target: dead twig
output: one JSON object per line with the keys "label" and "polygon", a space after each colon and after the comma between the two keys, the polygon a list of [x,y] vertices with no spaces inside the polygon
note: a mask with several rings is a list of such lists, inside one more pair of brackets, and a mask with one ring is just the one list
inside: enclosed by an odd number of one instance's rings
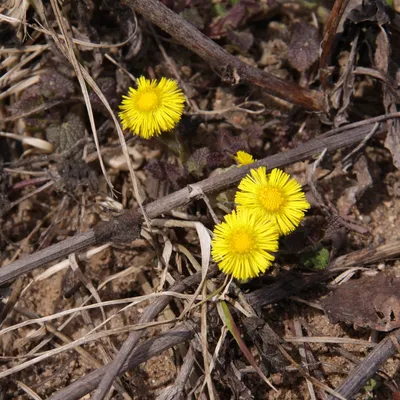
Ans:
{"label": "dead twig", "polygon": [[322,43],[322,49],[320,59],[320,70],[321,80],[322,86],[326,89],[330,86],[330,82],[328,80],[329,72],[328,67],[331,62],[331,57],[334,50],[337,38],[336,34],[338,30],[341,20],[344,14],[346,8],[349,3],[349,0],[336,0],[333,7],[326,24],[324,36]]}
{"label": "dead twig", "polygon": [[220,75],[224,81],[234,84],[245,81],[253,85],[260,87],[268,93],[308,110],[323,112],[326,111],[326,106],[324,94],[320,92],[301,87],[295,84],[280,79],[259,69],[244,63],[229,53],[203,34],[192,25],[180,17],[157,0],[123,0],[123,2],[141,14],[148,20],[168,33],[180,43],[198,55],[211,65]]}
{"label": "dead twig", "polygon": [[[346,398],[350,399],[365,385],[368,380],[374,376],[383,363],[384,363],[393,355],[398,351],[397,347],[394,343],[398,344],[400,337],[400,329],[397,329],[380,342],[357,366],[348,377],[335,391]],[[337,396],[331,395],[328,400],[336,400]]]}

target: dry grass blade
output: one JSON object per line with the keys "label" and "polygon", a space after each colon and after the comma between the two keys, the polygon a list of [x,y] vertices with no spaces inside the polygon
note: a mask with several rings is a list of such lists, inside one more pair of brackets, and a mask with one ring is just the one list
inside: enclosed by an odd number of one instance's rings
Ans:
{"label": "dry grass blade", "polygon": [[188,295],[173,291],[165,291],[158,293],[154,293],[147,295],[129,298],[119,299],[112,300],[78,307],[58,312],[58,313],[38,318],[30,319],[0,330],[0,336],[18,329],[32,324],[43,323],[67,316],[67,315],[74,314],[92,309],[95,309],[100,307],[113,306],[121,304],[129,303],[129,307],[140,304],[142,302],[163,297],[174,297],[187,300],[192,299],[193,295]]}
{"label": "dry grass blade", "polygon": [[[201,255],[201,265],[202,279],[193,296],[191,300],[185,308],[181,315],[181,319],[191,308],[195,300],[198,296],[203,287],[207,274],[210,261],[211,238],[207,230],[204,225],[198,222],[193,223],[195,227],[200,241]],[[188,260],[189,259],[197,271],[199,266],[194,257],[190,256],[192,255],[184,249],[187,255],[189,255]]]}
{"label": "dry grass blade", "polygon": [[49,182],[48,182],[36,189],[31,192],[26,194],[26,195],[21,197],[10,204],[10,209],[11,209],[24,201],[49,188],[53,186],[54,184],[55,183],[51,181]]}
{"label": "dry grass blade", "polygon": [[[224,342],[228,331],[227,327],[223,324],[221,331],[213,356],[210,362],[209,368],[209,372],[210,376],[214,368],[216,360],[217,360],[219,353]],[[206,384],[208,384],[206,379],[205,379],[200,389],[200,393],[202,393]]]}
{"label": "dry grass blade", "polygon": [[104,310],[104,308],[100,305],[102,302],[100,297],[97,291],[94,287],[92,283],[88,280],[79,267],[77,261],[75,253],[74,253],[69,256],[69,261],[71,268],[88,290],[96,301],[99,306],[101,313],[102,313],[103,321],[106,320],[106,316]]}
{"label": "dry grass blade", "polygon": [[[83,348],[81,346],[77,346],[73,348],[82,358],[83,362],[89,366],[97,368],[101,368],[102,365],[99,361]],[[66,344],[69,344],[73,341],[68,336],[61,332],[62,327],[57,328],[50,323],[46,323],[43,327],[47,331],[59,339]],[[39,349],[43,347],[52,341],[52,337],[53,336],[48,337],[39,344],[32,349],[27,355],[28,356],[36,355]],[[26,311],[16,307],[16,311],[30,318],[39,318],[31,312],[26,312]],[[119,382],[115,382],[115,386],[120,393],[126,398],[123,386]],[[25,359],[28,357],[20,357]],[[58,372],[62,372],[63,368]],[[43,384],[44,382],[40,383]]]}
{"label": "dry grass blade", "polygon": [[[214,388],[211,376],[211,367],[209,359],[208,343],[207,336],[208,329],[207,320],[207,312],[208,304],[204,303],[201,308],[201,342],[203,358],[205,381],[207,385],[210,400],[215,400]],[[203,286],[203,297],[207,297],[207,290],[206,286]]]}
{"label": "dry grass blade", "polygon": [[[255,115],[259,115],[265,112],[266,108],[261,102],[255,101],[246,101],[237,105],[227,108],[219,110],[201,110],[199,109],[193,112],[187,112],[186,115],[204,115],[208,116],[219,115],[230,112],[235,111],[241,111],[250,114]],[[259,109],[254,110],[250,108],[245,107],[255,107]]]}
{"label": "dry grass blade", "polygon": [[43,353],[39,353],[32,359],[10,368],[0,373],[0,380],[32,366],[38,363],[56,355],[74,349],[87,343],[111,336],[112,335],[117,335],[128,332],[139,332],[148,328],[172,323],[177,321],[176,318],[175,320],[156,322],[149,322],[141,324],[130,325],[101,332],[88,335],[56,348]]}
{"label": "dry grass blade", "polygon": [[20,92],[35,84],[37,84],[40,80],[40,76],[38,75],[34,75],[27,78],[24,80],[14,84],[9,88],[1,93],[0,94],[0,100],[3,100],[12,95]]}
{"label": "dry grass blade", "polygon": [[[303,342],[302,344],[301,342],[298,347],[299,355],[300,355],[304,370],[309,374],[309,372],[306,353]],[[306,382],[310,397],[311,400],[317,400],[314,388],[311,381],[307,379],[306,378]],[[298,336],[302,335],[302,328],[299,320],[297,316],[293,319],[293,323],[295,332]]]}
{"label": "dry grass blade", "polygon": [[1,76],[0,81],[0,88],[3,87],[9,83],[13,81],[13,74],[29,63],[34,59],[40,55],[45,51],[49,49],[50,45],[42,45],[35,51],[27,57],[26,57],[20,61],[20,62],[10,69],[5,74]]}
{"label": "dry grass blade", "polygon": [[[35,276],[33,281],[36,282],[47,279],[53,275],[69,267],[70,263],[69,258],[56,264],[49,268],[45,271],[37,276]],[[77,258],[80,261],[86,260],[84,261],[90,260],[94,256],[100,253],[110,247],[112,243],[107,243],[103,245],[92,249],[91,249],[86,252],[78,254]],[[124,273],[127,271],[123,271],[120,273]]]}
{"label": "dry grass blade", "polygon": [[295,343],[321,343],[325,344],[329,343],[336,344],[345,344],[358,345],[368,347],[374,347],[378,344],[369,341],[356,339],[337,337],[324,336],[316,337],[317,336],[310,337],[306,337],[303,336],[299,337],[284,337],[283,339],[288,342]]}
{"label": "dry grass blade", "polygon": [[34,147],[34,148],[42,150],[44,152],[48,153],[52,153],[53,151],[53,147],[51,143],[42,139],[26,136],[16,134],[7,132],[2,132],[1,130],[0,135],[1,137],[5,137],[20,141],[22,144]]}
{"label": "dry grass blade", "polygon": [[37,400],[42,400],[42,398],[30,388],[26,385],[23,383],[19,381],[17,381],[17,385],[31,398]]}

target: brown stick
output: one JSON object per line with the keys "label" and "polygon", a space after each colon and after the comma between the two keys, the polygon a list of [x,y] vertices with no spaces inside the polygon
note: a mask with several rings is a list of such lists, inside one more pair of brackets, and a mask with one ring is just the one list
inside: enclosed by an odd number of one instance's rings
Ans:
{"label": "brown stick", "polygon": [[308,110],[315,111],[326,111],[325,99],[323,93],[305,88],[299,86],[293,83],[285,81],[242,62],[222,48],[213,41],[203,34],[192,25],[162,4],[159,0],[123,0],[124,3],[128,5],[141,14],[148,20],[168,33],[180,43],[198,55],[211,65],[221,76],[223,80],[235,84],[244,81],[262,88],[268,93]]}
{"label": "brown stick", "polygon": [[[348,377],[335,391],[345,397],[349,399],[359,392],[360,389],[366,384],[368,380],[372,378],[381,366],[384,363],[393,355],[398,351],[395,343],[400,341],[400,329],[398,329],[391,333],[384,339],[371,351],[369,355],[364,358],[351,373]],[[328,400],[336,400],[337,397],[331,395]]]}
{"label": "brown stick", "polygon": [[[267,157],[252,164],[238,168],[230,169],[208,178],[193,185],[199,187],[205,194],[226,189],[239,181],[254,167],[265,166],[269,169],[283,166],[307,159],[322,152],[326,148],[329,152],[352,145],[363,140],[365,135],[369,133],[372,125],[365,125],[337,135],[321,138],[315,138],[294,149]],[[113,237],[113,233],[123,232],[133,240],[135,234],[138,230],[138,226],[133,223],[135,219],[132,214],[131,218],[121,218],[119,222],[115,219],[101,225],[101,229],[91,230],[51,246],[34,254],[0,268],[0,285],[13,280],[19,276],[47,263],[65,256],[75,251],[79,251],[91,245],[99,244],[110,240],[119,239]],[[146,205],[145,210],[149,218],[154,218],[171,210],[189,203],[193,200],[191,187],[186,187]]]}
{"label": "brown stick", "polygon": [[330,74],[328,70],[328,67],[331,62],[331,57],[333,52],[335,48],[335,40],[339,24],[343,16],[345,10],[350,0],[336,0],[329,16],[328,21],[325,28],[324,37],[322,43],[322,49],[320,59],[320,77],[323,88],[326,89],[329,87],[328,77]]}

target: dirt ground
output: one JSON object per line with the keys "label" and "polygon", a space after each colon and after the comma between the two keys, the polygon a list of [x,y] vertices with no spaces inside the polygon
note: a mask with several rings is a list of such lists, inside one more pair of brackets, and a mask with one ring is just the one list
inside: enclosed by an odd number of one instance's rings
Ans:
{"label": "dirt ground", "polygon": [[[179,324],[195,326],[192,337],[147,357],[145,361],[119,376],[110,399],[130,399],[333,399],[327,389],[337,390],[376,346],[400,328],[400,299],[395,289],[400,272],[400,125],[395,117],[372,120],[396,112],[399,102],[399,25],[396,5],[370,0],[364,2],[231,0],[164,0],[155,2],[168,24],[164,6],[202,32],[238,61],[230,77],[217,57],[213,66],[206,56],[187,49],[191,45],[154,23],[140,7],[149,7],[154,1],[118,2],[84,0],[27,2],[12,0],[0,4],[0,298],[0,399],[48,399],[113,360],[131,332],[141,331],[140,345],[162,337]],[[196,274],[204,261],[203,240],[193,221],[212,231],[215,223],[203,198],[182,202],[157,216],[150,234],[143,221],[135,240],[94,242],[69,256],[58,257],[5,281],[1,274],[2,268],[83,232],[90,232],[103,221],[115,221],[123,210],[140,210],[136,194],[141,193],[145,206],[160,198],[236,167],[233,156],[242,149],[258,160],[286,152],[299,151],[295,162],[280,161],[282,168],[302,185],[311,207],[298,230],[283,240],[273,266],[259,278],[228,283],[225,274],[217,273],[205,281],[185,288],[144,327],[145,312],[173,285]],[[151,79],[170,78],[177,81],[187,100],[182,118],[175,130],[147,140],[124,130],[137,189],[127,165],[115,124],[122,98],[142,75]],[[400,399],[400,357],[394,350],[388,360],[380,364],[348,399]],[[235,181],[220,190],[204,193],[211,208],[220,219],[234,207]],[[316,278],[311,285],[289,286],[261,305],[251,302],[252,294],[265,288],[266,297],[291,274],[298,279]],[[322,153],[301,156],[308,143],[340,135],[342,142]],[[271,88],[262,80],[252,79],[256,69],[290,84]],[[217,305],[226,300],[241,342],[230,330]],[[350,141],[360,122],[372,119],[365,140]],[[191,372],[179,387],[181,367],[191,361]],[[361,253],[365,249],[378,249],[379,257]],[[341,269],[325,274],[337,262]],[[343,256],[354,257],[354,263],[345,263]],[[325,299],[336,295],[333,307]],[[390,252],[383,251],[390,242],[394,245]],[[105,96],[100,100],[94,86]],[[341,285],[349,291],[335,292]],[[266,376],[276,391],[265,382]]]}

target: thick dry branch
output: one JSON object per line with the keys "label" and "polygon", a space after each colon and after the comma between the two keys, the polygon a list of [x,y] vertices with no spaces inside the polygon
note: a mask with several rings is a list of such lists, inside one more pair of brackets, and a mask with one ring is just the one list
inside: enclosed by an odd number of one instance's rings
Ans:
{"label": "thick dry branch", "polygon": [[355,265],[364,265],[379,262],[383,260],[392,258],[400,256],[400,241],[398,240],[386,244],[370,248],[366,248],[361,250],[355,251],[337,258],[329,265],[329,269],[332,270],[351,267]]}
{"label": "thick dry branch", "polygon": [[[369,355],[364,358],[351,373],[348,377],[335,391],[344,397],[350,399],[359,392],[362,387],[374,376],[384,362],[385,362],[393,355],[399,351],[395,344],[396,342],[399,347],[400,335],[400,328],[390,334],[384,339],[371,351]],[[331,395],[328,400],[337,400],[336,396]]]}
{"label": "thick dry branch", "polygon": [[322,48],[320,60],[320,68],[321,82],[323,87],[326,88],[328,87],[328,78],[329,74],[328,67],[331,62],[331,56],[335,49],[335,43],[338,39],[337,35],[337,31],[345,10],[350,0],[336,0],[329,16],[327,23],[325,27],[324,37],[322,43]]}
{"label": "thick dry branch", "polygon": [[285,81],[240,61],[199,31],[199,30],[162,4],[160,0],[124,0],[123,2],[128,5],[141,14],[148,20],[168,33],[180,43],[198,55],[211,65],[221,76],[223,80],[233,83],[237,83],[244,81],[262,88],[268,93],[308,110],[317,111],[326,111],[326,107],[324,93],[301,87],[293,83]]}
{"label": "thick dry branch", "polygon": [[20,276],[54,260],[65,257],[74,252],[78,252],[88,247],[96,244],[97,240],[93,230],[88,231],[62,241],[14,262],[4,267],[0,268],[0,285],[7,282],[12,281]]}
{"label": "thick dry branch", "polygon": [[[193,199],[193,188],[197,187],[205,194],[223,190],[235,184],[241,179],[254,167],[265,166],[269,169],[280,167],[305,160],[319,154],[326,148],[328,152],[350,146],[363,140],[374,125],[366,125],[335,135],[322,138],[315,138],[293,149],[267,157],[252,164],[237,168],[233,168],[214,175],[193,185],[184,188],[146,205],[145,210],[149,218],[155,218],[176,208],[190,203]],[[91,230],[51,246],[34,254],[0,268],[0,285],[11,281],[19,276],[45,264],[65,256],[75,251],[83,250],[87,246],[103,243],[112,240],[125,240],[125,237],[120,237],[122,232],[126,238],[133,240],[134,236],[138,231],[138,225],[130,222],[137,220],[135,214],[127,212],[122,217],[103,224],[97,229]]]}
{"label": "thick dry branch", "polygon": [[[129,359],[123,366],[120,372],[122,374],[155,356],[174,346],[192,339],[195,334],[195,327],[188,322],[179,325],[166,333],[150,339],[141,345],[131,353]],[[59,391],[49,399],[51,400],[78,400],[95,389],[109,366],[105,366],[88,374],[84,377],[76,381],[69,386]]]}

